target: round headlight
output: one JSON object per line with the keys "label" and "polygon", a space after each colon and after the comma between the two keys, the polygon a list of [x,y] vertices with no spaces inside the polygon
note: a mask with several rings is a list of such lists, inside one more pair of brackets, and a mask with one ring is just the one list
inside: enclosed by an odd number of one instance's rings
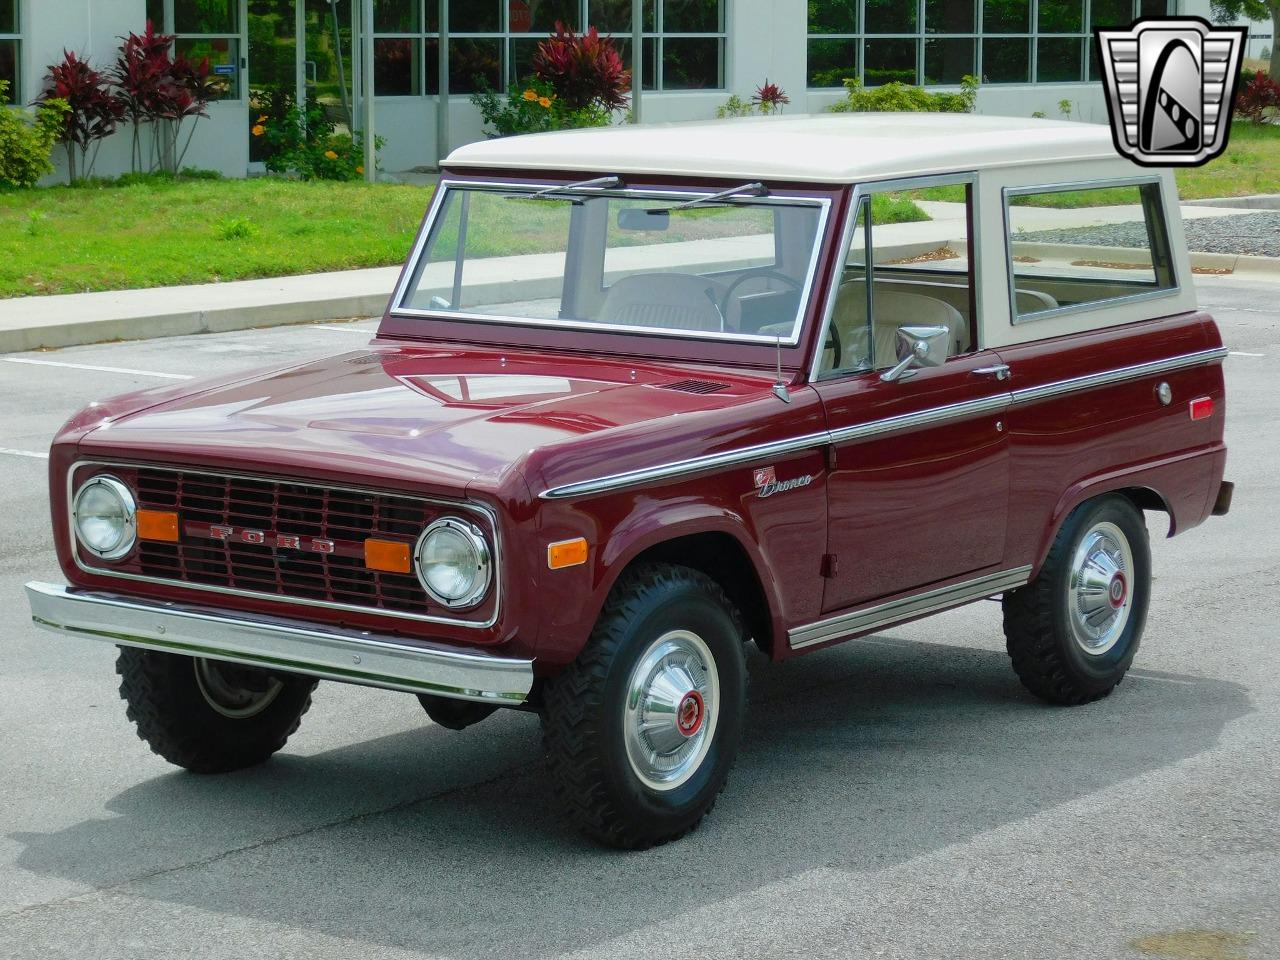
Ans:
{"label": "round headlight", "polygon": [[76,493],[73,504],[73,521],[77,539],[88,551],[105,560],[119,559],[130,551],[136,541],[136,504],[131,492],[123,482],[108,474],[94,477],[82,485]]}
{"label": "round headlight", "polygon": [[428,526],[418,540],[415,551],[415,565],[418,578],[429,595],[439,603],[450,608],[472,607],[486,595],[491,579],[491,557],[488,545],[481,531],[463,519],[448,517],[436,520]]}

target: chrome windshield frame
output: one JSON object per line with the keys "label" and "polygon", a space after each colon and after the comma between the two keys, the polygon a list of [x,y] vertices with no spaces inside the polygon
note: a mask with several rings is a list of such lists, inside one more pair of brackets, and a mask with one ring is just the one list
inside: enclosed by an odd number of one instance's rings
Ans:
{"label": "chrome windshield frame", "polygon": [[[391,300],[389,315],[398,318],[473,323],[499,327],[513,325],[521,327],[628,335],[649,338],[670,338],[728,344],[775,346],[779,344],[779,337],[764,335],[680,330],[574,320],[546,319],[426,309],[407,306],[406,301],[415,283],[421,262],[449,192],[459,190],[512,194],[537,192],[561,186],[554,183],[528,181],[510,182],[443,179],[440,183]],[[780,339],[781,346],[792,348],[801,345],[805,318],[815,290],[832,202],[830,198],[771,193],[767,196],[730,197],[715,203],[736,206],[800,206],[818,208],[818,217],[799,300],[789,335]],[[631,188],[626,186],[615,188],[580,187],[563,195],[565,199],[577,194],[589,197],[603,196],[642,200],[668,200],[682,202],[713,197],[717,190]],[[548,200],[561,198],[560,194],[546,196]]]}

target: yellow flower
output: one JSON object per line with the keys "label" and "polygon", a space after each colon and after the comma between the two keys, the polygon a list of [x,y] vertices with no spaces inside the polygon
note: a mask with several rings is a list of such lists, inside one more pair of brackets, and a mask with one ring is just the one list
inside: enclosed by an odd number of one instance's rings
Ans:
{"label": "yellow flower", "polygon": [[357,174],[363,175],[365,171],[365,167],[361,165],[356,167]]}
{"label": "yellow flower", "polygon": [[267,115],[260,115],[257,119],[256,123],[261,124],[268,119]]}
{"label": "yellow flower", "polygon": [[525,90],[523,94],[523,99],[527,101],[534,101],[539,100],[539,96],[534,89],[530,88]]}
{"label": "yellow flower", "polygon": [[552,102],[550,98],[544,96],[538,99],[538,103],[544,108],[549,108]]}
{"label": "yellow flower", "polygon": [[265,128],[261,124],[257,124],[251,128],[251,132],[253,136],[262,136],[265,132]]}
{"label": "yellow flower", "polygon": [[332,160],[338,159],[338,156],[336,152],[332,150],[327,150],[324,155],[327,159]]}

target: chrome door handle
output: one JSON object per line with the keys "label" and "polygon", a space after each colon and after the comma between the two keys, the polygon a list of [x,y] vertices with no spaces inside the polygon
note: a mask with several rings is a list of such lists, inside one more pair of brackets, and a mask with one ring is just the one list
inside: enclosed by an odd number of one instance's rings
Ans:
{"label": "chrome door handle", "polygon": [[972,371],[973,375],[991,376],[1000,381],[1008,380],[1011,375],[1010,367],[1006,364],[997,364],[987,367],[977,368]]}

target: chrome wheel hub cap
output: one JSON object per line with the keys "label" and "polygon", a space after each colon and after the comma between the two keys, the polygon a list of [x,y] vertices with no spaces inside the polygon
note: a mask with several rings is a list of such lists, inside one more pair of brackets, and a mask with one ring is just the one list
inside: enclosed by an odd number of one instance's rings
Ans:
{"label": "chrome wheel hub cap", "polygon": [[1133,555],[1127,538],[1116,524],[1101,522],[1090,528],[1081,541],[1073,557],[1068,593],[1068,618],[1075,641],[1086,654],[1099,656],[1111,650],[1125,630],[1132,608],[1131,580],[1133,575]]}
{"label": "chrome wheel hub cap", "polygon": [[719,701],[718,675],[713,657],[705,642],[693,632],[678,630],[663,634],[644,651],[629,676],[623,710],[623,729],[628,760],[637,777],[649,788],[663,792],[681,786],[698,770],[714,739]]}
{"label": "chrome wheel hub cap", "polygon": [[208,705],[219,714],[232,719],[247,719],[260,713],[271,704],[283,688],[283,683],[275,677],[266,678],[264,689],[250,689],[238,684],[218,662],[205,659],[194,659],[194,667],[197,684]]}

